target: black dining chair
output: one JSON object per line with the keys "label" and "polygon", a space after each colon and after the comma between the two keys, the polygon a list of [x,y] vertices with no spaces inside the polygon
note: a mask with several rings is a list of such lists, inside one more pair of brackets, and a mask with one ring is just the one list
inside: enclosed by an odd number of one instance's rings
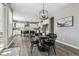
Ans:
{"label": "black dining chair", "polygon": [[[37,38],[39,34],[35,33],[35,37],[33,36],[34,37],[30,39],[31,45],[30,49],[31,47],[31,56],[32,54],[33,47],[36,47],[34,45],[38,46],[39,42],[39,39],[35,38],[37,35]],[[34,33],[33,32],[33,34],[34,34]]]}
{"label": "black dining chair", "polygon": [[55,34],[48,34],[50,35],[46,35],[48,36],[48,40],[43,42],[45,43],[44,44],[48,46],[48,56],[50,53],[50,47],[53,47],[53,49],[56,56],[55,44],[55,41],[57,37],[57,35]]}

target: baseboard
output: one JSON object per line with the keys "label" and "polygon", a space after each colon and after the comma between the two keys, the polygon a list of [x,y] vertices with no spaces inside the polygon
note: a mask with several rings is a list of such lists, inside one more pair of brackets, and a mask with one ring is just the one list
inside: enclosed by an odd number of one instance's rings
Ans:
{"label": "baseboard", "polygon": [[10,47],[10,46],[13,42],[14,39],[9,43],[7,48]]}
{"label": "baseboard", "polygon": [[79,50],[79,47],[69,44],[68,43],[57,40],[56,41],[56,42],[66,45]]}
{"label": "baseboard", "polygon": [[2,54],[5,49],[4,47],[0,52],[0,56],[1,54],[1,52]]}
{"label": "baseboard", "polygon": [[[13,43],[14,39],[8,44],[7,48]],[[14,34],[16,35],[12,36],[13,38],[20,35],[21,34]]]}

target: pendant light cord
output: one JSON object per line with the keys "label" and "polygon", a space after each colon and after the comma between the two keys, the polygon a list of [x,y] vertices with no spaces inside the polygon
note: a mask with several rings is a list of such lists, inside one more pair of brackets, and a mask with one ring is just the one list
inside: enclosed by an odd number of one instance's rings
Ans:
{"label": "pendant light cord", "polygon": [[44,2],[43,4],[43,15],[44,13]]}

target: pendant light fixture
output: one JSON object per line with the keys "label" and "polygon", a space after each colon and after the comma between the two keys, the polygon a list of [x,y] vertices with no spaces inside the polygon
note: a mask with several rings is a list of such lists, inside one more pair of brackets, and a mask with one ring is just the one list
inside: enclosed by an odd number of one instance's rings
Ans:
{"label": "pendant light fixture", "polygon": [[43,2],[43,10],[40,11],[39,16],[40,19],[44,20],[48,19],[48,11],[44,9],[45,6]]}

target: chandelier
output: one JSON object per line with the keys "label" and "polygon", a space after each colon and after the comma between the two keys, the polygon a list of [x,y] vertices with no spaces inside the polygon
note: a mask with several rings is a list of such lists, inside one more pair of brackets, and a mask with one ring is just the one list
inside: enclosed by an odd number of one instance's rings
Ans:
{"label": "chandelier", "polygon": [[41,10],[39,14],[39,18],[44,20],[48,19],[48,11],[44,9],[44,2],[43,4],[43,10]]}

